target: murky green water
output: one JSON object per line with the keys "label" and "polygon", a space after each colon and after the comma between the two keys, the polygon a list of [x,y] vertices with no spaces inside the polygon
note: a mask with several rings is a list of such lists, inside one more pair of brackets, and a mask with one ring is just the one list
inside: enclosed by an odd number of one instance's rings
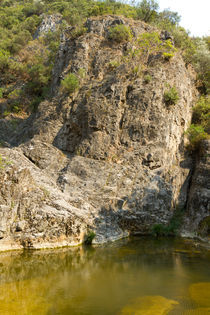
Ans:
{"label": "murky green water", "polygon": [[175,240],[155,240],[146,238],[136,239],[125,240],[97,248],[86,248],[80,247],[47,251],[13,252],[0,254],[0,314],[28,314],[87,314],[91,315],[128,314],[155,315],[169,314],[174,315],[201,315],[210,314],[210,252],[193,245],[191,241]]}

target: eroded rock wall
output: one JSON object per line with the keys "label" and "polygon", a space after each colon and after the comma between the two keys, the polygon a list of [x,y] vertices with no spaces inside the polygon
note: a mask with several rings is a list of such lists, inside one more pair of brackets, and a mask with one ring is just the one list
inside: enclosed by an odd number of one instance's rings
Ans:
{"label": "eroded rock wall", "polygon": [[[122,23],[130,26],[134,37],[154,29],[144,23],[113,16],[89,19],[86,24],[87,32],[77,38],[71,38],[71,28],[64,34],[54,71],[52,84],[53,98],[40,104],[38,112],[20,125],[19,130],[11,139],[11,144],[17,147],[12,149],[1,149],[1,154],[13,162],[1,171],[0,205],[1,211],[0,225],[5,226],[0,244],[11,244],[21,247],[38,247],[80,244],[89,230],[94,230],[96,234],[95,243],[100,243],[121,238],[131,233],[149,234],[154,224],[161,223],[166,224],[170,219],[176,206],[182,207],[186,206],[192,162],[190,157],[185,155],[184,144],[184,132],[190,124],[192,109],[196,96],[196,90],[194,84],[195,77],[193,71],[186,67],[180,55],[176,53],[170,61],[166,61],[161,55],[151,57],[146,64],[141,64],[139,59],[127,61],[126,57],[133,44],[124,42],[119,44],[108,39],[108,31],[111,26]],[[86,75],[80,79],[80,88],[71,95],[63,93],[60,88],[60,79],[70,72],[77,74],[81,68]],[[164,101],[164,92],[172,86],[176,87],[180,98],[176,104],[167,107]],[[117,61],[117,66],[112,67],[112,60]],[[145,77],[148,73],[151,79],[147,82]]]}
{"label": "eroded rock wall", "polygon": [[200,151],[196,158],[195,165],[195,169],[192,177],[192,181],[188,197],[187,211],[185,221],[185,232],[192,233],[197,236],[210,239],[210,140],[205,140],[202,144]]}

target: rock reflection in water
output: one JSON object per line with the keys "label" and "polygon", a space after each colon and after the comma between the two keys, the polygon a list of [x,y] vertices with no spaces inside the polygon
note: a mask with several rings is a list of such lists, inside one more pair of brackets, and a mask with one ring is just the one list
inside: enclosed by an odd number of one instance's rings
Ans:
{"label": "rock reflection in water", "polygon": [[[182,240],[157,240],[146,238],[138,239],[134,238],[98,247],[85,247],[67,248],[55,250],[1,253],[0,258],[0,268],[1,272],[0,285],[0,314],[13,314],[14,310],[19,314],[72,314],[102,314],[107,315],[118,314],[137,301],[140,309],[143,297],[159,298],[165,303],[161,304],[169,314],[181,314],[188,311],[192,313],[199,308],[205,308],[205,313],[210,307],[210,299],[205,305],[196,300],[193,294],[196,283],[210,282],[210,272],[209,267],[210,255],[209,251],[200,251],[189,243]],[[169,312],[171,305],[175,308]],[[153,307],[156,307],[155,301]]]}

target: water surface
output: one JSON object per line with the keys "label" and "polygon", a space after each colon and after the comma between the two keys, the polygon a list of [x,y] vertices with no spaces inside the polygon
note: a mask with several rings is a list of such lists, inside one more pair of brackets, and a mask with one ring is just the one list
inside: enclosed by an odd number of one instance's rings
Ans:
{"label": "water surface", "polygon": [[158,315],[166,314],[177,315],[210,314],[210,251],[201,248],[188,240],[161,239],[157,240],[148,238],[136,238],[124,240],[103,246],[97,247],[81,247],[52,250],[0,253],[0,314],[28,314],[66,314],[70,315],[79,314],[97,315],[126,314]]}

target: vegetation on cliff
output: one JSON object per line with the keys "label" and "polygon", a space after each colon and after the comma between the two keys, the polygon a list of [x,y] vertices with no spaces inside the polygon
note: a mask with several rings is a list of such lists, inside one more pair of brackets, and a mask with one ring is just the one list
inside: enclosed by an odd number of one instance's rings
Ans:
{"label": "vegetation on cliff", "polygon": [[[6,116],[11,112],[18,114],[35,110],[40,102],[49,96],[49,89],[52,78],[52,72],[59,47],[61,34],[65,28],[72,26],[72,39],[82,35],[86,30],[83,24],[88,17],[111,14],[120,15],[149,23],[158,29],[166,31],[170,40],[166,44],[175,43],[163,51],[162,41],[158,37],[158,33],[146,34],[147,38],[141,38],[138,42],[138,49],[130,53],[137,54],[140,49],[146,51],[147,61],[151,53],[156,53],[161,50],[166,61],[172,59],[174,46],[180,51],[187,65],[192,64],[197,72],[197,85],[203,97],[201,102],[209,103],[208,95],[210,88],[209,82],[210,52],[210,42],[209,37],[199,38],[191,38],[185,29],[179,26],[180,16],[175,12],[168,10],[158,12],[158,2],[154,0],[144,0],[134,5],[113,1],[74,0],[70,1],[66,0],[45,0],[41,1],[25,0],[20,1],[14,0],[0,0],[0,69],[1,73],[0,88],[0,104],[6,104],[5,110],[0,110],[0,115]],[[194,149],[200,140],[208,137],[209,129],[209,115],[204,107],[198,104],[195,109],[195,113],[200,110],[200,121],[194,121],[187,133],[191,144],[189,148]],[[123,25],[116,25],[109,30],[109,39],[118,43],[131,40],[133,35],[130,29]],[[36,31],[45,16],[56,15],[60,18],[55,30],[46,32],[39,36]],[[74,74],[69,74],[62,82],[63,89],[71,93],[79,87],[79,81]],[[178,100],[178,96],[171,86],[170,94],[164,95],[165,103],[172,104]],[[114,67],[111,63],[115,62],[114,69],[117,61],[111,61],[109,66]],[[148,42],[149,46],[144,49]]]}

